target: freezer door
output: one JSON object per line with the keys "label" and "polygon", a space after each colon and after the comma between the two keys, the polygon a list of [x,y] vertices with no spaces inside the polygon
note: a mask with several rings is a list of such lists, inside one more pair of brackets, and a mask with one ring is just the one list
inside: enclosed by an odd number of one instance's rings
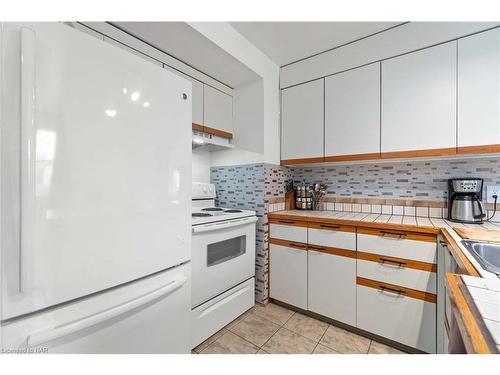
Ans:
{"label": "freezer door", "polygon": [[19,319],[2,326],[2,348],[5,353],[134,353],[190,353],[190,265],[186,264],[141,280],[113,289],[65,306],[37,314],[25,319]]}
{"label": "freezer door", "polygon": [[2,320],[32,312],[140,278],[181,263],[190,259],[191,129],[191,83],[126,51],[59,23],[16,24],[4,22],[2,30],[2,121],[1,128],[2,282],[3,295]]}

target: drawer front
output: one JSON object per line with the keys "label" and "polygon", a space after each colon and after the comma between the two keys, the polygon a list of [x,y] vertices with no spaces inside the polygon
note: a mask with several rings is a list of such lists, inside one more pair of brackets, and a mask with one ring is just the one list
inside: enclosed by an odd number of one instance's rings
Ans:
{"label": "drawer front", "polygon": [[329,254],[310,250],[308,253],[308,310],[352,326],[356,326],[356,259],[348,257]]}
{"label": "drawer front", "polygon": [[392,234],[398,232],[371,230],[363,228],[358,228],[357,245],[358,251],[383,255],[392,257],[401,258],[436,264],[437,259],[436,254],[437,242],[432,240],[433,236],[422,236],[422,239],[411,239],[417,237]]}
{"label": "drawer front", "polygon": [[270,297],[289,304],[307,310],[307,250],[300,249],[271,244],[270,247]]}
{"label": "drawer front", "polygon": [[307,243],[307,227],[305,226],[301,227],[301,226],[290,225],[274,223],[270,223],[270,238],[286,240],[294,242]]}
{"label": "drawer front", "polygon": [[436,272],[432,272],[411,268],[405,266],[404,260],[401,260],[401,266],[398,266],[396,262],[389,258],[387,262],[383,256],[375,256],[379,261],[360,259],[363,255],[358,253],[357,266],[357,275],[361,277],[401,286],[429,293],[436,294]]}
{"label": "drawer front", "polygon": [[191,348],[195,347],[221,329],[249,309],[255,304],[255,293],[254,278],[252,278],[197,307],[191,311]]}
{"label": "drawer front", "polygon": [[355,227],[353,231],[343,231],[339,226],[339,230],[331,229],[320,229],[308,227],[308,240],[310,244],[331,247],[350,250],[356,250],[356,238]]}
{"label": "drawer front", "polygon": [[410,297],[384,292],[374,288],[357,284],[357,327],[359,328],[429,353],[436,353],[436,305],[433,303]]}

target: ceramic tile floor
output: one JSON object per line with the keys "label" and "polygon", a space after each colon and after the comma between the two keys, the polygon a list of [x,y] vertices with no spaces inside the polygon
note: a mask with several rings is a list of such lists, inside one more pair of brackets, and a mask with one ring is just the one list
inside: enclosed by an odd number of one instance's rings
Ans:
{"label": "ceramic tile floor", "polygon": [[404,354],[401,351],[318,320],[290,310],[278,305],[272,303],[265,305],[258,304],[202,343],[194,349],[192,353],[207,354],[360,354]]}

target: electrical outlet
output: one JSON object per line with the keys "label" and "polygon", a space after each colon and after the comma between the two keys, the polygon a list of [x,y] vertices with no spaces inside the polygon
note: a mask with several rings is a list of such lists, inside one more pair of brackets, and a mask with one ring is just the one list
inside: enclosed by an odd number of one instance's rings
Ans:
{"label": "electrical outlet", "polygon": [[493,195],[497,195],[498,199],[497,200],[500,204],[500,185],[488,185],[486,186],[487,194],[487,200],[485,200],[489,203],[494,203],[495,201],[495,199],[493,197]]}

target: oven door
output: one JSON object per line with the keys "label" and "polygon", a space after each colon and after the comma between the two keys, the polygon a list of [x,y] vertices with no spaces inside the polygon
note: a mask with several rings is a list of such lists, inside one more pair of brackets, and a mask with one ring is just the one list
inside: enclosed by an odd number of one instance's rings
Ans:
{"label": "oven door", "polygon": [[223,222],[200,225],[193,227],[192,250],[192,307],[194,308],[255,275],[255,258],[256,224],[257,218],[255,216]]}

